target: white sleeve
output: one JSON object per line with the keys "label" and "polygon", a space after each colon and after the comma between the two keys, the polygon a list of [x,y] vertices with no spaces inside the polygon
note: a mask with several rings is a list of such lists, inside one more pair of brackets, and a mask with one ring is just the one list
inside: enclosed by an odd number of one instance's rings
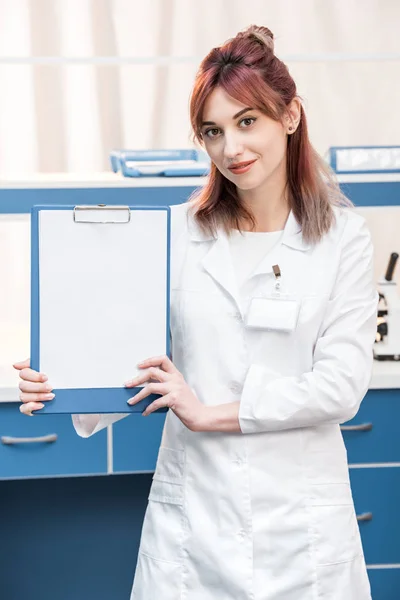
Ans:
{"label": "white sleeve", "polygon": [[72,414],[72,421],[76,431],[79,436],[87,438],[104,428],[122,419],[130,414],[120,413],[110,414]]}
{"label": "white sleeve", "polygon": [[240,402],[239,417],[240,428],[243,433],[264,432],[344,422],[354,417],[367,390],[371,379],[373,356],[373,344],[376,336],[378,295],[373,278],[373,249],[370,235],[364,220],[358,219],[349,226],[348,222],[343,233],[341,258],[337,277],[324,319],[320,336],[315,347],[312,370],[299,376],[285,376],[270,369],[265,365],[253,364],[248,370]]}

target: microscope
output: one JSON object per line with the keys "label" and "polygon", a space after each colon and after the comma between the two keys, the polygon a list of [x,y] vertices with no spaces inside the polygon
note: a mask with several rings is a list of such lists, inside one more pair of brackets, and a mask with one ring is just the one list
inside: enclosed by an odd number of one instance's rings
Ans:
{"label": "microscope", "polygon": [[386,272],[384,278],[378,282],[379,294],[377,329],[376,341],[374,347],[374,358],[381,361],[385,360],[396,361],[400,361],[400,297],[397,290],[397,284],[393,280],[393,274],[400,254],[392,253],[390,257]]}

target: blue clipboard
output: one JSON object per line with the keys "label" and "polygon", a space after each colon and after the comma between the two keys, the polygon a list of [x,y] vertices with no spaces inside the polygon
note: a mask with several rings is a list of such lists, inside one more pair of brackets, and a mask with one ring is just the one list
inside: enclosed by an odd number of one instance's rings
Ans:
{"label": "blue clipboard", "polygon": [[[170,261],[171,223],[170,208],[166,206],[114,206],[110,205],[68,206],[45,205],[33,207],[31,211],[31,365],[34,370],[45,372],[54,388],[55,399],[44,403],[45,407],[34,414],[134,413],[141,412],[159,396],[152,394],[135,406],[128,405],[127,400],[137,394],[143,387],[125,388],[124,382],[131,379],[139,372],[136,368],[137,363],[151,356],[166,354],[170,357]],[[159,275],[150,279],[146,286],[165,293],[150,293],[146,298],[142,275],[142,285],[122,269],[120,264],[109,267],[109,276],[114,288],[106,282],[107,266],[99,263],[106,263],[111,250],[128,264],[131,259],[139,275],[145,268],[146,250],[148,263]],[[122,353],[125,339],[134,357],[136,349],[135,332],[129,329],[131,322],[142,332],[140,339],[149,348],[154,337],[157,351],[132,361],[132,368],[126,366],[128,362],[124,353],[117,364],[118,352]],[[84,290],[97,290],[97,286],[103,286],[104,296],[113,298],[112,314],[117,326],[105,319],[104,313],[111,314],[110,307],[102,307],[102,294],[97,294],[92,306],[84,305]],[[106,367],[100,364],[109,354],[112,359],[105,363],[118,371],[121,362],[126,363],[124,373],[110,386],[101,384],[108,376]],[[136,316],[134,309],[126,311],[126,305],[132,298],[143,307],[152,306],[162,328],[155,328],[151,311]],[[78,334],[74,337],[71,325],[84,323],[83,330],[98,332],[98,337],[90,334],[86,339]],[[104,330],[117,332],[120,342],[113,346],[101,340]],[[127,258],[123,250],[116,247],[123,239],[127,240],[131,252],[136,242],[140,256],[135,252]],[[81,386],[75,382],[69,387],[67,366],[71,360],[77,369],[71,369],[76,380],[85,380],[85,384]],[[52,372],[47,372],[45,364],[54,366],[60,386],[52,380]],[[152,222],[158,226],[158,234],[152,239],[153,230],[144,231]],[[74,264],[82,285],[67,286],[77,275],[74,271]],[[99,353],[100,363],[88,366],[94,354]],[[157,239],[163,254],[160,260],[156,253]],[[118,283],[125,286],[125,293],[118,294]],[[68,303],[58,315],[58,304]],[[90,372],[93,384],[87,385]],[[87,357],[87,361],[78,359],[80,355]],[[76,238],[68,237],[68,231]],[[98,260],[94,244],[99,252]],[[143,328],[149,334],[143,336]],[[156,412],[167,412],[166,408]]]}

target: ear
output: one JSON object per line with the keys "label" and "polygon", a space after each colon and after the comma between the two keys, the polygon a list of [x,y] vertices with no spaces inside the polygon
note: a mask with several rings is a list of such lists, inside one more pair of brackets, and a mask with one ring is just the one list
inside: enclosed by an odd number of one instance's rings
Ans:
{"label": "ear", "polygon": [[299,98],[295,97],[291,102],[287,108],[287,112],[285,116],[285,124],[286,130],[289,135],[293,134],[297,128],[300,121],[301,115],[301,102]]}

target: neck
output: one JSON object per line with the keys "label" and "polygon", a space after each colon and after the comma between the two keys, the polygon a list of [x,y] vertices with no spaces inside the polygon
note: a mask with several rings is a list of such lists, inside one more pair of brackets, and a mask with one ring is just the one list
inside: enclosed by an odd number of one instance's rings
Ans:
{"label": "neck", "polygon": [[[278,231],[283,229],[290,212],[290,208],[286,190],[286,175],[283,161],[278,167],[262,185],[254,189],[248,190],[237,190],[240,200],[250,211],[254,217],[256,225],[253,231],[264,232]],[[243,230],[249,230],[249,223],[243,224]]]}

